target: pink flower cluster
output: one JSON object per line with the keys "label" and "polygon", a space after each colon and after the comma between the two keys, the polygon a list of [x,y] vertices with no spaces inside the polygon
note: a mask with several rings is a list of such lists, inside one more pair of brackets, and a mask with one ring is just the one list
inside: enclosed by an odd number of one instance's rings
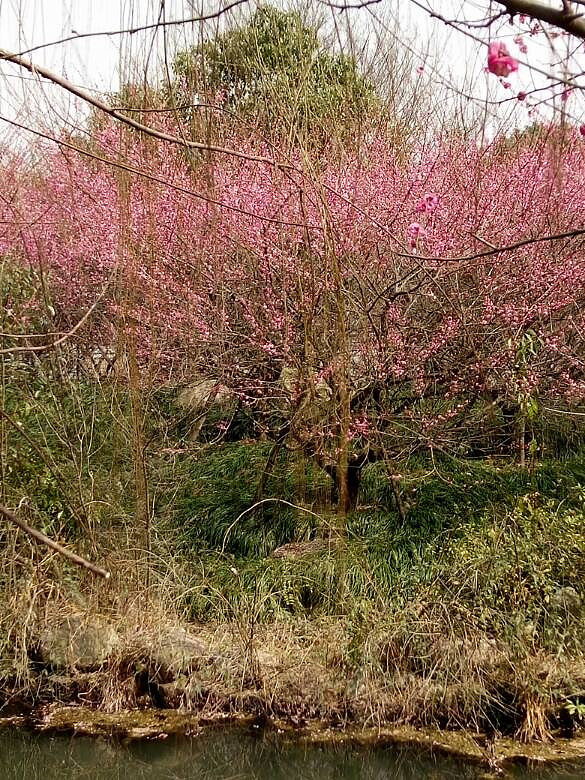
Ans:
{"label": "pink flower cluster", "polygon": [[[336,381],[338,351],[331,318],[341,294],[345,299],[351,355],[351,381],[355,388],[369,387],[374,382],[403,383],[413,393],[437,384],[454,392],[509,392],[515,359],[505,345],[518,334],[531,329],[543,342],[530,379],[539,390],[561,394],[582,386],[580,346],[585,317],[579,314],[585,294],[585,252],[578,242],[541,242],[493,255],[474,257],[491,245],[503,246],[585,225],[585,142],[567,144],[561,171],[545,144],[556,143],[554,127],[541,140],[483,146],[452,136],[397,154],[392,141],[379,136],[358,154],[324,158],[319,179],[245,159],[223,157],[213,160],[213,203],[210,199],[210,169],[202,162],[190,167],[179,150],[137,141],[128,151],[128,165],[160,179],[156,182],[130,172],[123,187],[115,170],[64,151],[46,155],[42,175],[33,175],[21,159],[0,164],[0,185],[7,196],[0,200],[0,248],[28,264],[42,264],[59,310],[71,314],[89,305],[114,275],[116,287],[100,303],[101,312],[74,336],[80,344],[116,345],[114,323],[132,323],[142,359],[175,382],[195,374],[212,376],[250,405],[284,395],[278,378],[285,367],[296,368],[295,383],[308,374],[314,379],[313,396],[325,398]],[[253,138],[229,138],[224,142],[254,156],[273,154]],[[110,127],[96,142],[104,156],[120,153],[117,132]],[[376,420],[356,417],[353,434],[368,437]],[[307,370],[307,328],[311,344],[311,375]],[[574,140],[585,135],[585,127],[574,130]]]}
{"label": "pink flower cluster", "polygon": [[528,52],[528,48],[521,35],[517,35],[514,39],[514,43],[518,46],[519,49],[522,54],[526,54]]}
{"label": "pink flower cluster", "polygon": [[436,210],[439,204],[439,199],[437,195],[430,193],[426,193],[417,205],[416,210],[417,212],[432,213]]}
{"label": "pink flower cluster", "polygon": [[427,234],[426,230],[418,222],[414,222],[409,225],[407,232],[407,236],[409,245],[412,249],[416,248],[420,239],[424,238]]}

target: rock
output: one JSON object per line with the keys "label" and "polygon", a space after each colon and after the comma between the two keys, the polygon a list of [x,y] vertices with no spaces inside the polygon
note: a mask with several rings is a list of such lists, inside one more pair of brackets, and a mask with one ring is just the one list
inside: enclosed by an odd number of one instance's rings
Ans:
{"label": "rock", "polygon": [[577,592],[573,587],[569,586],[558,588],[553,595],[550,602],[551,606],[561,612],[575,615],[579,612],[582,602],[581,598]]}
{"label": "rock", "polygon": [[115,629],[104,620],[98,617],[87,618],[86,616],[70,615],[49,627],[42,634],[39,644],[39,655],[42,663],[54,669],[74,669],[86,671],[97,669],[103,666],[107,660],[120,646],[120,639]]}
{"label": "rock", "polygon": [[129,740],[140,740],[153,739],[160,740],[168,738],[168,734],[161,732],[160,728],[156,726],[152,727],[135,727],[128,730],[126,737]]}
{"label": "rock", "polygon": [[[323,377],[319,377],[314,374],[308,378],[302,376],[298,368],[284,365],[279,378],[280,382],[285,391],[291,395],[295,394],[301,389],[305,398],[305,402],[310,401],[319,405],[327,404],[331,399],[333,392],[331,388]],[[299,386],[302,379],[304,387]]]}
{"label": "rock", "polygon": [[206,420],[207,413],[211,408],[225,410],[232,409],[235,404],[235,397],[230,390],[215,379],[209,378],[199,378],[180,392],[177,402],[180,407],[197,415],[190,434],[191,441],[196,441]]}
{"label": "rock", "polygon": [[201,663],[209,658],[209,651],[207,645],[180,627],[176,627],[161,631],[156,637],[152,637],[144,649],[151,677],[155,679],[172,681],[183,675],[188,675],[193,671],[198,668]]}
{"label": "rock", "polygon": [[315,539],[311,541],[291,543],[280,546],[270,553],[270,558],[302,558],[321,553],[332,552],[339,546],[339,540],[334,538],[328,539]]}
{"label": "rock", "polygon": [[157,686],[157,695],[159,699],[159,706],[168,709],[178,709],[182,706],[189,680],[186,676],[181,675],[178,679],[170,682],[161,684]]}
{"label": "rock", "polygon": [[159,706],[168,709],[175,709],[190,710],[206,691],[204,684],[193,675],[190,678],[185,675],[180,675],[177,679],[171,682],[157,685],[157,694],[159,701]]}
{"label": "rock", "polygon": [[221,407],[233,402],[233,396],[228,389],[217,380],[210,378],[200,378],[190,385],[184,388],[180,393],[177,400],[179,406],[192,411],[199,412],[213,405]]}

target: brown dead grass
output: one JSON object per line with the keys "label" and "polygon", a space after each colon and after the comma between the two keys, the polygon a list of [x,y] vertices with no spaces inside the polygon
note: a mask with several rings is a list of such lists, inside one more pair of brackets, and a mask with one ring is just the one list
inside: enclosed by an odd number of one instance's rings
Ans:
{"label": "brown dead grass", "polygon": [[[53,701],[82,704],[113,713],[130,708],[172,707],[207,715],[222,713],[259,715],[285,719],[294,724],[317,720],[348,726],[377,727],[400,724],[505,732],[525,742],[549,739],[569,698],[585,688],[585,664],[580,657],[566,658],[524,647],[522,655],[463,621],[455,626],[447,610],[417,607],[400,615],[369,617],[356,630],[345,618],[293,619],[258,625],[249,615],[218,623],[189,624],[177,608],[176,594],[185,589],[189,574],[178,565],[149,571],[149,588],[145,589],[145,561],[118,558],[114,552],[106,563],[114,573],[107,587],[90,579],[79,592],[63,584],[67,581],[53,556],[31,557],[11,578],[0,613],[0,627],[5,638],[0,667],[4,702],[18,701],[32,705]],[[73,663],[61,669],[47,669],[38,656],[41,637],[74,615],[81,627],[103,621],[115,629],[120,640],[102,665],[82,670]],[[195,661],[181,669],[162,661],[157,648],[165,637],[186,635],[203,646]]]}

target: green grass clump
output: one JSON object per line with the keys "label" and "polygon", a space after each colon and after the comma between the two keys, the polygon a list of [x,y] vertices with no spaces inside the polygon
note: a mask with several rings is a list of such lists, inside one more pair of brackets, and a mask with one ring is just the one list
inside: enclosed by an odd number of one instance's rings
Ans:
{"label": "green grass clump", "polygon": [[[268,443],[239,442],[225,444],[205,451],[199,456],[190,456],[180,467],[180,489],[176,495],[171,510],[174,524],[178,529],[184,547],[190,550],[219,550],[239,556],[263,556],[279,546],[296,538],[311,536],[318,526],[321,498],[329,488],[329,478],[308,460],[297,460],[288,450],[281,450],[268,474],[261,497],[257,495],[259,482],[268,460],[272,445]],[[288,504],[311,509],[307,513]],[[258,498],[265,502],[252,509]]]}
{"label": "green grass clump", "polygon": [[[512,463],[497,461],[458,460],[446,458],[436,463],[423,462],[411,464],[401,480],[401,489],[407,512],[407,524],[416,537],[424,528],[430,536],[447,528],[459,527],[463,529],[477,517],[492,509],[504,513],[514,508],[519,498],[530,493],[574,505],[579,490],[585,483],[585,457],[578,455],[564,461],[551,460],[542,462],[529,469],[522,469]],[[384,464],[376,464],[365,471],[362,483],[362,503],[387,511],[393,511],[394,503],[390,482]]]}
{"label": "green grass clump", "polygon": [[506,637],[507,642],[564,649],[581,647],[585,638],[583,600],[585,596],[585,519],[583,507],[573,507],[546,500],[536,494],[519,500],[515,509],[502,516],[486,515],[468,528],[465,534],[449,539],[436,563],[433,589],[435,596],[460,612],[464,611],[476,624],[489,633]]}
{"label": "green grass clump", "polygon": [[[446,463],[440,471],[416,471],[401,482],[408,509],[406,523],[401,522],[394,508],[392,494],[381,466],[371,467],[364,476],[362,499],[369,503],[348,517],[347,538],[342,548],[296,560],[266,558],[275,546],[317,533],[317,519],[278,504],[268,504],[261,514],[250,513],[233,522],[253,502],[256,475],[267,457],[268,445],[228,445],[195,463],[190,470],[191,481],[176,504],[177,517],[183,518],[183,542],[193,562],[194,574],[185,601],[194,618],[203,619],[247,613],[260,622],[288,616],[348,615],[373,609],[396,615],[413,603],[443,603],[459,619],[463,614],[475,629],[511,639],[519,634],[544,647],[553,643],[576,646],[581,639],[578,630],[585,577],[585,525],[583,515],[585,468],[580,457],[564,462],[544,462],[530,472],[510,465],[472,462]],[[286,452],[279,461],[267,486],[267,495],[292,495],[299,475]],[[314,472],[315,487],[320,476]]]}
{"label": "green grass clump", "polygon": [[[198,620],[243,617],[249,620],[264,622],[287,617],[333,615],[341,616],[352,612],[359,603],[384,606],[382,595],[391,592],[393,583],[399,584],[399,572],[387,559],[360,542],[351,542],[339,550],[333,550],[302,559],[238,558],[210,553],[194,561],[195,570],[190,591],[185,598],[192,617]],[[405,595],[400,593],[397,601],[402,601]]]}
{"label": "green grass clump", "polygon": [[58,367],[47,362],[42,372],[26,364],[10,366],[11,382],[3,388],[3,491],[5,504],[17,506],[23,499],[35,525],[50,534],[64,531],[73,536],[110,517],[132,514],[133,508],[133,486],[132,439],[128,424],[129,410],[128,395],[111,386],[76,380],[56,381],[55,376]]}

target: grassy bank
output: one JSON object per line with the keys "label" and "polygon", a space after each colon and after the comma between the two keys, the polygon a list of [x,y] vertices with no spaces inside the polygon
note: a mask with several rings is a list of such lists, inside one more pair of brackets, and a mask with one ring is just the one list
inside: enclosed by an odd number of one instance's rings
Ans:
{"label": "grassy bank", "polygon": [[[386,471],[380,463],[365,469],[358,508],[348,519],[346,538],[334,545],[310,546],[327,531],[331,513],[329,478],[315,466],[283,448],[263,486],[263,503],[252,510],[271,444],[252,440],[193,445],[168,396],[159,395],[147,420],[148,530],[138,524],[135,516],[133,442],[124,396],[78,387],[74,396],[39,387],[25,405],[21,396],[4,405],[12,423],[4,426],[4,503],[18,504],[29,521],[110,569],[113,577],[104,585],[7,528],[2,531],[2,689],[6,706],[32,705],[55,700],[90,703],[110,711],[130,706],[183,706],[199,711],[249,712],[300,721],[314,718],[365,725],[402,723],[476,729],[544,739],[557,728],[570,732],[579,726],[585,710],[585,666],[583,655],[585,540],[585,460],[577,454],[520,469],[504,460],[418,459],[403,465],[399,486],[407,517],[401,522]],[[275,550],[294,542],[310,544],[272,556]],[[63,446],[75,434],[84,445],[71,450]],[[17,429],[24,419],[30,442]],[[170,661],[165,653],[173,646],[180,649]]]}

